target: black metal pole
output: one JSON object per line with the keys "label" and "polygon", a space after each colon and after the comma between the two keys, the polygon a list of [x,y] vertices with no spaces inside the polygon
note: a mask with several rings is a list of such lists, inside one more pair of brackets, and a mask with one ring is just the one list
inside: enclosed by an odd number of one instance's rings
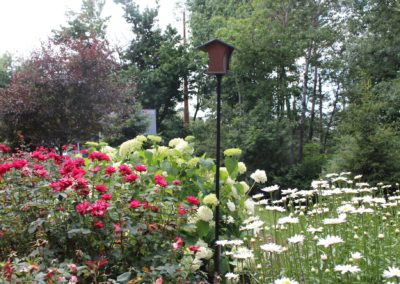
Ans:
{"label": "black metal pole", "polygon": [[[217,111],[216,134],[216,165],[215,182],[215,186],[216,196],[219,202],[220,196],[219,194],[220,192],[220,135],[221,113],[221,85],[222,75],[217,73]],[[220,269],[221,249],[220,245],[215,244],[219,240],[220,228],[220,220],[219,203],[218,203],[216,207],[215,214],[215,239],[214,270],[215,275],[214,278],[214,283],[219,283],[221,278],[220,273],[221,273]]]}

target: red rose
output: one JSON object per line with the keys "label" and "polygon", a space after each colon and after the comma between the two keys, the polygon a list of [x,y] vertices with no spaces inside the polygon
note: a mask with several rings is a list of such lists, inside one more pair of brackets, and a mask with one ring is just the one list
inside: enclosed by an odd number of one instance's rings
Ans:
{"label": "red rose", "polygon": [[100,229],[104,228],[105,224],[102,222],[98,220],[97,219],[94,223],[95,230],[96,229]]}
{"label": "red rose", "polygon": [[192,245],[188,247],[190,251],[195,252],[201,251],[200,250],[200,246]]}
{"label": "red rose", "polygon": [[187,211],[184,205],[180,204],[182,205],[179,205],[178,210],[178,214],[180,215],[184,215],[188,212]]}
{"label": "red rose", "polygon": [[181,237],[177,237],[176,236],[175,241],[172,245],[173,249],[176,250],[182,247],[184,243],[182,238]]}
{"label": "red rose", "polygon": [[114,167],[110,166],[108,166],[105,170],[105,174],[112,176],[111,175],[116,172],[116,169]]}
{"label": "red rose", "polygon": [[129,207],[134,209],[139,207],[141,206],[141,202],[137,200],[132,200],[129,205]]}
{"label": "red rose", "polygon": [[108,193],[101,195],[100,198],[105,201],[111,200],[112,198],[112,196]]}
{"label": "red rose", "polygon": [[196,197],[192,196],[188,196],[187,199],[188,202],[194,205],[199,205],[200,203],[199,201]]}
{"label": "red rose", "polygon": [[161,187],[165,187],[169,185],[168,184],[164,177],[160,175],[156,175],[154,178],[155,184],[161,186]]}
{"label": "red rose", "polygon": [[120,173],[124,176],[132,174],[132,170],[125,164],[122,165],[118,167],[120,168],[118,168]]}
{"label": "red rose", "polygon": [[134,167],[136,171],[141,172],[143,172],[147,171],[147,170],[146,166],[142,165],[137,165]]}
{"label": "red rose", "polygon": [[140,177],[136,175],[132,173],[132,174],[125,176],[124,180],[126,181],[124,182],[132,182],[138,179]]}
{"label": "red rose", "polygon": [[87,213],[87,209],[88,209],[90,205],[91,204],[86,201],[85,201],[81,203],[77,205],[76,204],[76,209],[77,213],[82,214],[80,215],[85,215]]}
{"label": "red rose", "polygon": [[95,188],[97,191],[102,192],[106,192],[107,190],[107,189],[106,185],[102,184],[98,184],[100,185],[96,185]]}
{"label": "red rose", "polygon": [[93,152],[89,154],[88,158],[92,160],[105,161],[110,161],[110,160],[109,156],[104,153],[98,152]]}
{"label": "red rose", "polygon": [[87,209],[90,211],[91,216],[102,217],[105,215],[109,206],[109,204],[103,200],[98,200]]}

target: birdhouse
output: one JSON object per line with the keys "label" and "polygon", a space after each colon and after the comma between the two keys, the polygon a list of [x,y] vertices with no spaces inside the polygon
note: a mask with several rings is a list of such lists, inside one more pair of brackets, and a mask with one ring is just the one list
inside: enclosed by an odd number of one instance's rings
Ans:
{"label": "birdhouse", "polygon": [[214,39],[199,47],[199,49],[208,53],[208,74],[223,75],[227,74],[229,70],[229,63],[231,55],[234,49],[234,47],[218,39]]}

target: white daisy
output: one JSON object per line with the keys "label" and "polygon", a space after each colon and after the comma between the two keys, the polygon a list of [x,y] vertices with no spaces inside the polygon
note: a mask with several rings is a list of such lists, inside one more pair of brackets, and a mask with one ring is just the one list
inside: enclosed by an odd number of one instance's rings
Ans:
{"label": "white daisy", "polygon": [[296,188],[295,189],[291,189],[283,190],[280,192],[284,195],[288,195],[293,194],[299,190]]}
{"label": "white daisy", "polygon": [[237,251],[233,254],[233,257],[237,259],[248,259],[253,257],[253,252],[247,248],[245,247],[239,247]]}
{"label": "white daisy", "polygon": [[362,258],[362,254],[359,252],[353,252],[355,253],[351,253],[351,257],[350,260],[352,261],[356,261],[361,259]]}
{"label": "white daisy", "polygon": [[356,273],[361,271],[359,267],[358,266],[348,265],[338,265],[333,269],[337,272],[341,272],[341,274],[350,273]]}
{"label": "white daisy", "polygon": [[284,248],[281,246],[274,243],[266,243],[268,244],[261,245],[260,248],[265,251],[267,252],[274,253],[278,253],[278,254],[284,251]]}
{"label": "white daisy", "polygon": [[344,242],[342,238],[341,237],[328,235],[326,238],[322,238],[318,241],[317,245],[322,245],[320,246],[328,247],[335,244],[342,243]]}
{"label": "white daisy", "polygon": [[261,189],[261,191],[268,192],[273,192],[279,189],[279,186],[278,185],[274,185],[272,186],[266,187]]}
{"label": "white daisy", "polygon": [[337,211],[339,214],[343,213],[347,213],[352,212],[356,209],[350,204],[345,204],[337,208]]}
{"label": "white daisy", "polygon": [[258,193],[260,194],[256,194],[251,197],[256,200],[257,199],[263,198],[264,196],[264,194],[262,193]]}
{"label": "white daisy", "polygon": [[383,277],[388,278],[397,277],[395,278],[400,278],[400,269],[396,267],[392,266],[394,267],[389,267],[388,269],[384,271],[383,276]]}
{"label": "white daisy", "polygon": [[225,276],[226,279],[233,280],[237,280],[239,279],[239,275],[234,273],[233,273],[229,272],[231,273],[226,273]]}
{"label": "white daisy", "polygon": [[246,225],[247,226],[241,227],[240,226],[240,230],[254,230],[258,232],[262,226],[263,226],[264,222],[260,220],[256,220],[258,221],[255,221]]}
{"label": "white daisy", "polygon": [[346,222],[346,216],[345,214],[341,214],[338,218],[328,218],[323,220],[323,224],[328,225],[333,225],[342,223]]}
{"label": "white daisy", "polygon": [[276,280],[275,280],[274,284],[299,284],[299,282],[295,281],[295,280],[284,277]]}
{"label": "white daisy", "polygon": [[321,227],[315,228],[310,225],[307,229],[307,232],[309,232],[313,234],[317,233],[318,232],[322,232],[323,230],[323,228]]}
{"label": "white daisy", "polygon": [[278,220],[278,224],[280,225],[289,224],[295,224],[299,223],[299,219],[295,217],[286,216],[288,217],[283,217]]}
{"label": "white daisy", "polygon": [[264,208],[268,211],[286,212],[284,211],[286,211],[286,209],[282,207],[278,206],[267,206]]}
{"label": "white daisy", "polygon": [[294,235],[293,237],[288,238],[288,242],[292,244],[296,244],[303,243],[305,237],[303,236],[305,235],[296,235],[298,234]]}

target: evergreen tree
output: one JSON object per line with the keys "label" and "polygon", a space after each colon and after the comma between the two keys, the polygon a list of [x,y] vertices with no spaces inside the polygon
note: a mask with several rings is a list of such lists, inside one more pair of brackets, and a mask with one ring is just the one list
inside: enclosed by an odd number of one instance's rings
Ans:
{"label": "evergreen tree", "polygon": [[[137,80],[137,88],[138,100],[142,104],[143,108],[156,109],[157,113],[157,125],[159,132],[166,134],[167,126],[167,120],[174,117],[177,113],[176,107],[178,103],[183,101],[183,95],[181,85],[183,78],[188,75],[189,56],[187,51],[187,47],[181,43],[181,38],[175,29],[169,26],[163,31],[156,25],[157,21],[158,9],[145,9],[142,13],[133,1],[125,0],[120,0],[115,2],[122,4],[125,14],[125,18],[128,23],[132,25],[132,30],[134,37],[125,53],[125,67]],[[183,124],[174,126],[182,129]]]}

